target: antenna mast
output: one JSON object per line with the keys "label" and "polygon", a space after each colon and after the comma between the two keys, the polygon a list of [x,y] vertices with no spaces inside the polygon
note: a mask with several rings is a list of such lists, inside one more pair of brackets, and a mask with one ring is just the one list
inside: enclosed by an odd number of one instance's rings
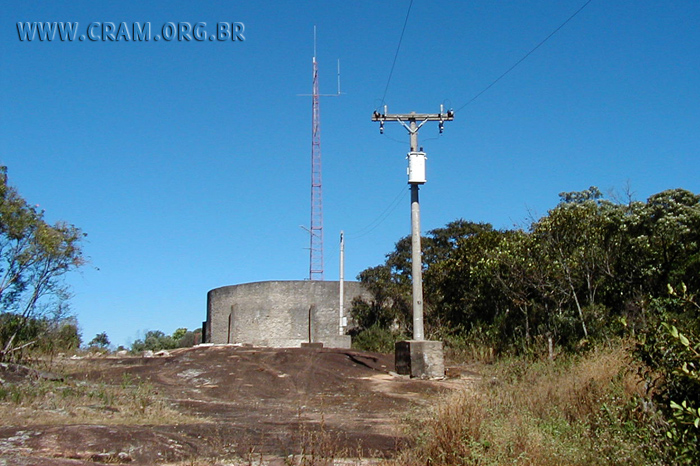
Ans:
{"label": "antenna mast", "polygon": [[310,231],[310,257],[309,280],[324,280],[323,237],[322,181],[322,165],[320,131],[320,106],[318,76],[318,69],[316,59],[316,28],[314,25],[314,54],[312,62],[313,72],[312,103],[312,138],[311,171],[311,208]]}
{"label": "antenna mast", "polygon": [[316,59],[316,29],[314,25],[314,53],[312,61],[313,81],[312,94],[298,94],[299,96],[312,96],[312,135],[311,180],[311,219],[310,228],[302,227],[310,233],[310,257],[309,280],[324,280],[323,240],[322,183],[320,128],[320,97],[336,97],[341,95],[340,88],[340,65],[338,60],[337,94],[319,94],[318,67]]}

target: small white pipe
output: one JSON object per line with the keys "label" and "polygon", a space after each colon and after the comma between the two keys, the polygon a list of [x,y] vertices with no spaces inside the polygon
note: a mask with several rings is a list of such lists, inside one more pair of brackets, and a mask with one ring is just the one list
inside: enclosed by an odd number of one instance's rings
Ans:
{"label": "small white pipe", "polygon": [[339,285],[339,335],[344,335],[345,320],[344,311],[344,234],[341,230],[340,237],[340,262]]}

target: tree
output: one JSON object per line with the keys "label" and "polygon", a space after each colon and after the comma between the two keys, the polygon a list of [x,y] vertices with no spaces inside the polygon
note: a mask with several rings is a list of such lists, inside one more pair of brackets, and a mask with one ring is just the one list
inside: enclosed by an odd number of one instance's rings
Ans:
{"label": "tree", "polygon": [[550,267],[549,273],[552,290],[561,296],[563,304],[571,304],[575,309],[584,337],[588,339],[589,333],[587,322],[591,318],[584,315],[586,311],[594,309],[597,303],[598,290],[615,274],[614,265],[620,249],[620,216],[616,215],[621,207],[601,198],[601,192],[594,186],[587,190],[560,194],[560,203],[543,218],[533,223],[531,232],[541,253],[540,260]]}
{"label": "tree", "polygon": [[201,329],[197,329],[194,331],[187,330],[186,328],[184,329],[178,329],[173,335],[174,339],[176,334],[179,330],[185,330],[184,333],[179,334],[179,338],[176,339],[178,347],[182,348],[195,346],[197,344],[201,343]]}
{"label": "tree", "polygon": [[92,348],[106,349],[111,345],[110,341],[106,332],[101,332],[96,335],[87,345]]}
{"label": "tree", "polygon": [[76,317],[70,316],[59,321],[50,326],[46,339],[49,350],[54,349],[54,350],[67,351],[74,350],[80,347],[81,343],[81,336]]}
{"label": "tree", "polygon": [[[652,196],[645,202],[613,202],[605,199],[597,187],[586,190],[560,193],[560,202],[543,217],[532,221],[527,230],[493,230],[490,225],[459,220],[429,232],[423,239],[423,275],[426,334],[439,338],[450,336],[467,337],[473,332],[478,333],[478,340],[496,348],[528,349],[531,343],[551,338],[555,344],[574,350],[585,347],[592,341],[627,333],[636,334],[648,326],[657,311],[648,304],[665,293],[667,285],[677,287],[682,283],[693,293],[700,293],[700,196],[682,189],[667,190]],[[353,314],[361,328],[394,326],[406,334],[410,329],[411,290],[410,237],[398,241],[384,264],[362,271],[358,277],[375,298],[372,302],[354,302]]]}
{"label": "tree", "polygon": [[683,189],[674,189],[661,192],[650,197],[638,214],[630,227],[635,236],[635,252],[643,267],[642,273],[645,278],[642,286],[657,296],[664,294],[668,284],[676,286],[683,282],[691,289],[700,289],[700,196]]}
{"label": "tree", "polygon": [[173,332],[172,337],[174,340],[179,342],[188,332],[187,328],[178,328]]}
{"label": "tree", "polygon": [[[394,251],[386,255],[386,262],[378,266],[369,268],[360,273],[358,278],[373,296],[373,300],[369,303],[362,300],[355,300],[351,312],[361,331],[376,325],[382,327],[393,326],[399,334],[410,334],[412,323],[412,290],[411,237],[407,236],[396,242]],[[440,289],[431,285],[430,273],[432,268],[449,258],[460,242],[467,238],[493,229],[490,224],[476,223],[458,219],[441,228],[430,230],[426,236],[421,238],[422,250],[422,266],[424,273],[424,311],[428,335],[440,330],[442,326],[440,319],[442,315],[436,311],[436,305],[440,299]]]}
{"label": "tree", "polygon": [[[173,333],[171,337],[175,342],[178,348],[191,347],[198,343],[198,338],[202,335],[197,335],[196,332],[191,331],[186,328],[177,328]],[[201,329],[198,330],[201,332]]]}
{"label": "tree", "polygon": [[461,235],[444,255],[425,272],[424,286],[432,304],[429,317],[433,324],[440,327],[442,333],[469,332],[476,326],[483,324],[491,325],[502,301],[496,294],[489,266],[493,263],[489,259],[495,251],[507,241],[508,233],[490,229],[490,225],[472,224],[479,227],[467,235]]}
{"label": "tree", "polygon": [[33,320],[47,317],[57,321],[66,316],[67,310],[66,302],[69,296],[68,289],[60,279],[67,273],[85,264],[82,252],[81,241],[85,235],[80,229],[63,221],[50,226],[43,218],[43,212],[28,204],[15,189],[7,184],[7,167],[0,167],[0,314],[10,314],[16,318],[13,331],[0,342],[0,360],[6,359],[14,349],[33,343],[18,339],[27,324]]}
{"label": "tree", "polygon": [[137,339],[132,345],[131,350],[133,353],[137,353],[145,351],[157,351],[178,348],[177,341],[172,336],[168,336],[163,332],[159,330],[150,330],[146,332],[144,339]]}

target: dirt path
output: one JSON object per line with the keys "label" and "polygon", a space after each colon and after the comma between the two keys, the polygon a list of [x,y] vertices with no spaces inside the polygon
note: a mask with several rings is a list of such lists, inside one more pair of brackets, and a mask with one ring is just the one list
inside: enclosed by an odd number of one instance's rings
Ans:
{"label": "dirt path", "polygon": [[[149,464],[159,463],[210,464],[217,459],[248,458],[259,455],[271,461],[302,453],[325,454],[332,456],[391,456],[404,442],[402,430],[405,419],[443,393],[464,384],[454,379],[442,381],[419,381],[393,375],[393,356],[336,349],[281,349],[214,346],[175,351],[167,358],[105,358],[70,362],[67,368],[71,379],[113,386],[136,380],[148,382],[158,396],[183,417],[151,425],[129,424],[113,425],[105,414],[104,422],[48,424],[19,422],[4,418],[0,424],[0,465],[56,465],[110,463]],[[192,462],[204,458],[210,462]]]}

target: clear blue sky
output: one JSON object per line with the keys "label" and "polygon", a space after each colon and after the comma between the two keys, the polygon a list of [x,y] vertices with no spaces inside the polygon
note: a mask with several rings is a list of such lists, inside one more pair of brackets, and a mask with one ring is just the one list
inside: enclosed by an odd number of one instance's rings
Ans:
{"label": "clear blue sky", "polygon": [[[385,211],[406,185],[407,134],[397,124],[388,124],[385,137],[369,119],[381,101],[409,3],[405,0],[337,2],[311,1],[92,2],[7,2],[0,12],[0,163],[8,166],[10,181],[30,203],[42,205],[48,219],[72,222],[89,234],[84,248],[91,264],[69,278],[75,295],[72,301],[86,340],[105,330],[114,344],[128,344],[148,329],[197,328],[205,317],[207,291],[220,286],[256,281],[306,279],[309,265],[307,233],[298,226],[309,224],[311,100],[296,94],[310,93],[314,24],[317,28],[322,93],[335,93],[336,58],[341,59],[343,96],[321,100],[326,279],[338,279],[338,234],[346,231],[346,277],[382,262],[397,240],[410,232],[409,199],[405,191],[396,209]],[[631,189],[640,201],[664,189],[682,187],[699,193],[700,103],[700,2],[696,0],[655,1],[595,1],[496,85],[458,113],[439,139],[436,124],[424,125],[419,138],[428,155],[428,182],[421,191],[424,232],[458,218],[492,223],[496,228],[510,228],[557,205],[558,193],[598,186],[602,191]],[[415,0],[386,100],[390,112],[437,112],[441,103],[456,110],[491,83],[576,11],[585,0],[475,1],[456,2]],[[76,21],[83,35],[91,22],[150,22],[155,35],[166,22],[206,22],[210,34],[218,22],[244,22],[245,42],[19,41],[17,22]],[[383,223],[372,223],[386,211]]]}

